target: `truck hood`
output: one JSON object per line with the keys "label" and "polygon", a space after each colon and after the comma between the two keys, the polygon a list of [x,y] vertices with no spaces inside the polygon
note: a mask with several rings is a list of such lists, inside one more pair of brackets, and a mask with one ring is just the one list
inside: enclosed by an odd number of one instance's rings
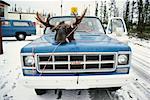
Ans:
{"label": "truck hood", "polygon": [[33,53],[31,52],[38,53],[43,53],[64,52],[110,52],[127,51],[131,51],[130,47],[127,45],[109,37],[105,34],[95,35],[75,35],[75,38],[76,40],[69,43],[58,45],[54,40],[54,35],[50,34],[48,34],[41,37],[42,38],[37,39],[34,41],[30,43],[22,48],[21,53]]}

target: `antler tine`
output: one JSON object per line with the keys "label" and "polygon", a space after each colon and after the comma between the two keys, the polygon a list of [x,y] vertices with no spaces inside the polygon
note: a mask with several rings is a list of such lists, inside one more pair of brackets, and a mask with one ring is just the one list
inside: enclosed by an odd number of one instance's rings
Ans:
{"label": "antler tine", "polygon": [[75,15],[75,17],[77,21],[77,17],[75,13],[73,12],[74,17]]}
{"label": "antler tine", "polygon": [[50,13],[49,13],[46,21],[48,25],[52,28],[55,26],[49,23],[51,22],[49,22],[51,18]]}
{"label": "antler tine", "polygon": [[76,18],[76,22],[73,24],[75,25],[79,24],[81,22],[85,15],[87,11],[87,8],[86,8],[83,13],[80,17],[78,17],[73,13],[74,14]]}
{"label": "antler tine", "polygon": [[36,19],[44,25],[46,26],[46,24],[41,18],[41,17],[37,11],[36,16],[37,16]]}
{"label": "antler tine", "polygon": [[37,17],[35,18],[45,26],[47,27],[51,27],[51,28],[55,26],[53,24],[52,26],[49,22],[50,18],[50,14],[48,14],[48,16],[45,23],[45,21],[42,20],[44,19],[41,19],[41,17],[37,11],[36,15]]}
{"label": "antler tine", "polygon": [[46,18],[46,22],[49,22],[51,17],[49,12],[47,19]]}

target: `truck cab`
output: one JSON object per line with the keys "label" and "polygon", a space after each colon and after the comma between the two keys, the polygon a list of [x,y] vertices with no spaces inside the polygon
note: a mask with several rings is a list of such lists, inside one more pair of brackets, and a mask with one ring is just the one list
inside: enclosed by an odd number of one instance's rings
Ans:
{"label": "truck cab", "polygon": [[[22,48],[21,52],[22,72],[21,81],[23,85],[30,88],[34,88],[37,94],[41,96],[40,90],[47,89],[79,89],[102,88],[119,88],[124,85],[128,83],[130,79],[130,71],[131,63],[130,65],[131,57],[131,49],[128,45],[110,37],[106,35],[106,33],[103,27],[99,18],[86,16],[79,25],[74,35],[75,40],[61,45],[58,45],[54,39],[55,32],[50,31],[46,34],[32,42]],[[59,23],[57,22],[74,20],[75,18],[72,16],[58,16],[56,17],[52,17],[50,21],[53,25]]]}

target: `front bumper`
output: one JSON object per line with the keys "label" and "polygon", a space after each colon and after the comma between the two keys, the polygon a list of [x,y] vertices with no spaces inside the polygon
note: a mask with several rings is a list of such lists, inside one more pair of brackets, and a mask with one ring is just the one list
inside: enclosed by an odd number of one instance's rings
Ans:
{"label": "front bumper", "polygon": [[105,88],[116,87],[120,87],[130,82],[131,78],[132,77],[128,74],[123,74],[119,75],[102,75],[86,76],[21,76],[20,79],[21,83],[25,86],[30,88],[45,89],[81,89],[98,88]]}

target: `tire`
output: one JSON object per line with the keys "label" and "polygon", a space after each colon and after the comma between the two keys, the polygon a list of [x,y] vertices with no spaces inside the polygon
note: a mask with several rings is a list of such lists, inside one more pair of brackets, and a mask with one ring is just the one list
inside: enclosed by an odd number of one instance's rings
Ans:
{"label": "tire", "polygon": [[25,33],[17,33],[16,35],[16,39],[19,41],[25,40],[26,36]]}
{"label": "tire", "polygon": [[44,89],[35,89],[35,93],[38,95],[42,95],[46,93],[46,90]]}

